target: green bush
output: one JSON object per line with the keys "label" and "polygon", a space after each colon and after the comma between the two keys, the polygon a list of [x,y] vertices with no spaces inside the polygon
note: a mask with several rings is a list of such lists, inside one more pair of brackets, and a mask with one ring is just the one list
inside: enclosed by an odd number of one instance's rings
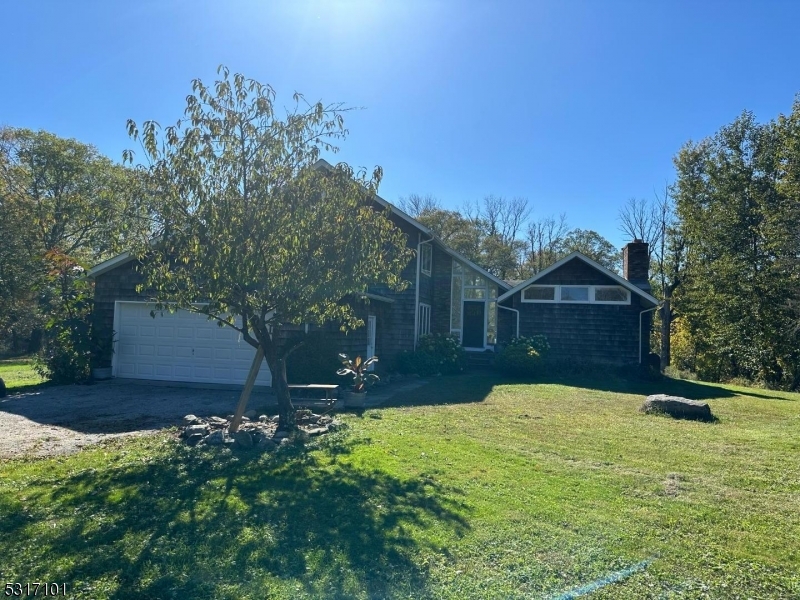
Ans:
{"label": "green bush", "polygon": [[335,373],[341,366],[338,358],[339,348],[337,343],[333,336],[320,331],[315,331],[306,335],[304,344],[291,353],[287,361],[287,379],[290,384],[341,384],[341,380]]}
{"label": "green bush", "polygon": [[56,383],[87,383],[91,376],[91,362],[93,353],[92,332],[90,321],[92,300],[82,293],[76,293],[75,297],[70,297],[46,325],[43,346],[36,358],[34,368],[39,375]]}
{"label": "green bush", "polygon": [[537,335],[529,337],[516,337],[504,348],[500,352],[495,360],[495,367],[506,374],[517,376],[533,376],[539,374],[550,348],[545,335]]}
{"label": "green bush", "polygon": [[428,376],[438,374],[454,374],[462,372],[466,366],[466,355],[456,336],[441,334],[429,334],[419,338],[417,352],[401,352],[396,359],[396,370],[403,374],[417,374],[421,376]]}

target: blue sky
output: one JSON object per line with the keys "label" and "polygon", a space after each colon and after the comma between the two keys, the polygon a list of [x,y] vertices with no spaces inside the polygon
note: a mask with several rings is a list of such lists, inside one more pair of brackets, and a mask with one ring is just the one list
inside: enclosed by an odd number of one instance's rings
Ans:
{"label": "blue sky", "polygon": [[630,197],[649,198],[674,177],[672,157],[686,141],[707,137],[747,108],[763,121],[789,111],[800,86],[799,2],[673,1],[431,2],[400,1],[372,2],[154,1],[4,2],[4,55],[0,68],[0,124],[46,130],[93,144],[116,161],[131,144],[125,132],[127,118],[172,123],[181,116],[193,77],[212,81],[219,64],[273,86],[287,106],[295,89],[311,99],[365,108],[347,115],[350,136],[335,159],[359,166],[382,165],[385,175],[380,194],[391,202],[412,192],[437,196],[449,208],[491,194],[528,197],[537,217],[565,212],[571,226],[596,230],[620,247],[624,242],[616,218],[619,207]]}

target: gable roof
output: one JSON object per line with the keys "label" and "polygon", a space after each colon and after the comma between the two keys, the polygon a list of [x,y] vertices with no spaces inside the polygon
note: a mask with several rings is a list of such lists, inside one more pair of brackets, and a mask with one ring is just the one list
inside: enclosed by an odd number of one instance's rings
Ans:
{"label": "gable roof", "polygon": [[[425,240],[425,242],[435,240],[447,254],[466,264],[471,268],[500,286],[503,289],[508,289],[509,285],[501,279],[493,275],[481,267],[448,246],[430,229],[388,201],[375,194],[375,199],[378,204],[386,208],[389,208],[393,214],[410,224],[422,232],[431,237],[431,240]],[[317,168],[333,169],[335,167],[323,159],[318,159],[313,166]]]}
{"label": "gable roof", "polygon": [[578,259],[612,279],[622,286],[655,305],[659,305],[660,301],[627,280],[610,270],[578,251],[574,251],[568,255],[538,273],[532,277],[520,283],[498,297],[498,303],[508,298],[574,259]]}

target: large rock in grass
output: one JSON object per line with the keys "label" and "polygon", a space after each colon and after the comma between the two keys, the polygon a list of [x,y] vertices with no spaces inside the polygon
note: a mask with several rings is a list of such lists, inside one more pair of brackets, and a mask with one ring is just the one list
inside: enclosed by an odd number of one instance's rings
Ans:
{"label": "large rock in grass", "polygon": [[681,397],[659,394],[648,396],[640,410],[645,413],[662,413],[667,414],[675,418],[709,421],[714,420],[710,407],[706,402],[692,400]]}

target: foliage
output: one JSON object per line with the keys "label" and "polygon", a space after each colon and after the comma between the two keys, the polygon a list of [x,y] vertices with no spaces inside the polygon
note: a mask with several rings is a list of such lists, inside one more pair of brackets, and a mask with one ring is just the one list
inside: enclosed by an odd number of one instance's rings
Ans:
{"label": "foliage", "polygon": [[675,299],[676,308],[685,319],[693,351],[692,364],[682,365],[704,379],[723,380],[739,377],[777,387],[794,389],[800,386],[800,332],[795,326],[799,313],[795,302],[800,274],[800,191],[796,184],[800,150],[800,101],[798,97],[791,115],[760,125],[751,113],[746,112],[711,138],[684,147],[675,158],[678,177],[675,187],[677,209],[687,250],[686,279]]}
{"label": "foliage", "polygon": [[543,364],[547,357],[550,347],[545,335],[535,335],[528,337],[514,337],[509,344],[502,349],[495,360],[495,367],[506,374],[517,376],[534,376],[540,374]]}
{"label": "foliage", "polygon": [[621,252],[605,238],[593,230],[574,229],[565,236],[560,248],[561,256],[566,255],[574,251],[578,251],[610,270],[621,273]]}
{"label": "foliage", "polygon": [[457,336],[446,334],[427,334],[419,338],[416,352],[402,352],[397,356],[395,368],[402,374],[416,374],[422,376],[453,374],[461,373],[466,366],[466,354]]}
{"label": "foliage", "polygon": [[82,272],[82,268],[64,254],[50,253],[48,259],[52,265],[52,275],[62,284],[62,301],[46,325],[43,348],[37,357],[35,368],[39,374],[55,383],[84,383],[90,380],[94,348],[92,342],[91,317],[93,302],[90,288],[84,279],[76,279]]}
{"label": "foliage", "polygon": [[[221,78],[210,87],[195,79],[186,105],[185,118],[162,131],[154,121],[145,122],[141,130],[129,120],[129,134],[141,143],[151,164],[147,171],[152,186],[151,211],[157,242],[141,238],[133,251],[143,260],[144,285],[160,304],[202,312],[239,331],[246,342],[264,351],[279,405],[281,430],[291,428],[295,418],[286,384],[286,361],[299,342],[283,335],[287,325],[338,323],[344,331],[363,326],[346,297],[380,283],[399,290],[407,285],[400,275],[414,254],[406,246],[406,237],[373,201],[383,172],[378,166],[370,176],[343,163],[333,166],[318,161],[321,151],[336,152],[335,142],[346,137],[342,104],[308,104],[301,94],[294,94],[294,107],[281,118],[272,88],[220,67]],[[207,303],[200,309],[194,304],[200,297]]]}
{"label": "foliage", "polygon": [[0,128],[0,238],[4,241],[0,246],[0,340],[8,340],[11,352],[35,350],[37,335],[44,323],[58,312],[63,290],[52,285],[47,255],[53,252],[64,254],[81,263],[97,262],[116,253],[139,226],[143,226],[140,187],[135,173],[100,155],[94,147],[71,139],[64,139],[47,132],[13,128]]}
{"label": "foliage", "polygon": [[355,393],[361,393],[365,392],[367,387],[377,382],[379,378],[376,374],[368,372],[369,367],[378,362],[378,358],[375,356],[362,360],[361,356],[358,356],[354,359],[350,359],[347,354],[340,353],[338,356],[343,366],[335,374],[342,376],[352,375],[353,379],[353,386],[352,391]]}
{"label": "foliage", "polygon": [[305,336],[304,343],[291,354],[287,360],[287,381],[292,384],[334,384],[339,383],[335,374],[339,364],[337,357],[339,352],[339,346],[334,338],[322,331],[313,331]]}

